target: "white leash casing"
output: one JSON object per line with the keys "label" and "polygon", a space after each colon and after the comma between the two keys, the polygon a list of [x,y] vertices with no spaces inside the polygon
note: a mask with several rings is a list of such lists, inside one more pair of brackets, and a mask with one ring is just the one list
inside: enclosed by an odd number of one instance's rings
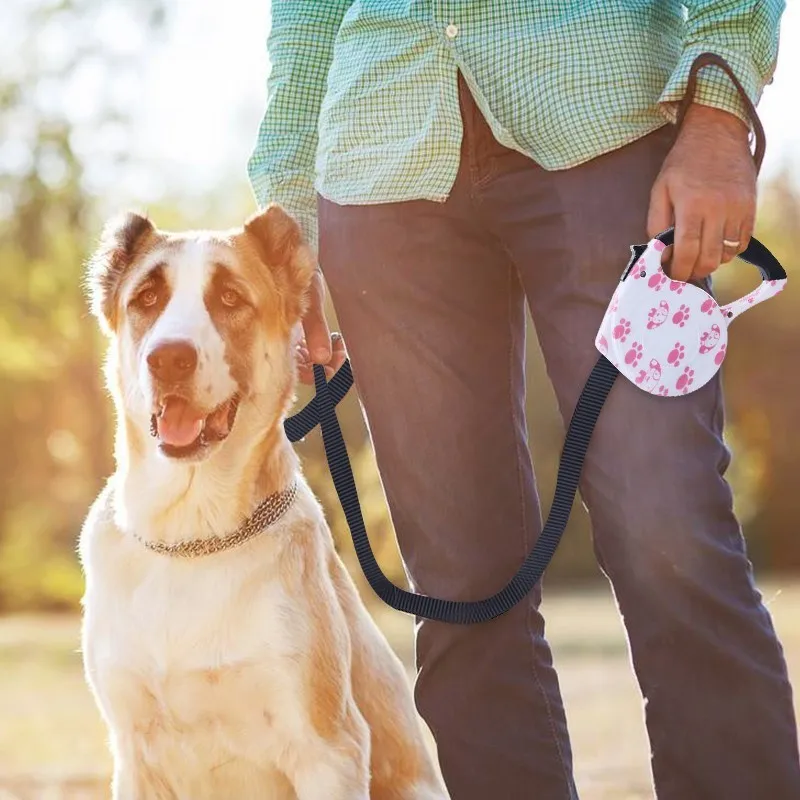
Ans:
{"label": "white leash casing", "polygon": [[737,301],[721,307],[704,289],[693,284],[671,280],[662,268],[661,257],[666,245],[656,237],[645,246],[633,248],[634,256],[613,295],[594,344],[630,382],[648,393],[665,396],[675,396],[692,392],[706,384],[721,367],[727,351],[727,330],[730,323],[745,310],[776,295],[786,287],[786,278],[769,280],[765,278],[758,287]]}

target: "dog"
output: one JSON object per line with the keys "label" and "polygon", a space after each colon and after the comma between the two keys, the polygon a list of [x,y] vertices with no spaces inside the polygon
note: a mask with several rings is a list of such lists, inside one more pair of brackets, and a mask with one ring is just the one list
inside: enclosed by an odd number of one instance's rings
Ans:
{"label": "dog", "polygon": [[130,212],[108,224],[86,268],[90,305],[109,341],[104,375],[116,409],[115,471],[93,504],[80,533],[79,554],[86,582],[83,600],[82,649],[86,679],[108,729],[114,765],[112,793],[115,800],[368,800],[446,800],[448,795],[428,751],[403,667],[367,612],[335,548],[321,508],[306,482],[282,424],[296,390],[295,350],[316,262],[293,217],[273,204],[231,231],[171,233],[158,230],[146,216]]}

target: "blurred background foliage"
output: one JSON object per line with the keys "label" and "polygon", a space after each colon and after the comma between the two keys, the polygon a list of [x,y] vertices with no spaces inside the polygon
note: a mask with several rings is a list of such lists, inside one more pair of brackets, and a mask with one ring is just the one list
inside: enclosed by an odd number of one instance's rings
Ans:
{"label": "blurred background foliage", "polygon": [[[111,172],[124,181],[142,167],[130,159],[136,107],[121,101],[115,88],[127,79],[135,88],[138,67],[170,21],[161,0],[139,0],[137,5],[113,0],[14,1],[0,11],[14,16],[15,46],[26,57],[7,60],[0,74],[0,611],[76,609],[83,585],[75,554],[76,536],[88,506],[112,469],[113,414],[100,377],[103,343],[88,315],[82,288],[82,262],[92,248],[104,216],[113,211],[99,174]],[[791,282],[789,292],[738,320],[725,370],[729,442],[735,456],[729,475],[753,559],[761,572],[800,570],[800,491],[800,427],[796,423],[800,388],[800,292]],[[203,198],[178,184],[165,189],[147,211],[162,228],[227,227],[254,210],[244,173],[247,151],[239,153],[240,168]],[[397,581],[403,577],[379,479],[354,391],[341,406],[340,416],[357,473],[367,525],[381,561]],[[551,497],[563,430],[532,332],[529,325],[529,426],[545,511]],[[800,191],[787,170],[762,184],[757,235],[768,244],[797,281],[800,240]],[[587,516],[579,509],[549,575],[550,583],[589,580],[600,575],[592,557]],[[354,566],[347,530],[332,488],[317,432],[299,445],[310,481],[325,505],[343,556]],[[718,292],[725,298],[741,294],[757,281],[754,272],[740,263],[719,273]],[[80,114],[74,113],[76,91],[81,91]],[[310,399],[309,390],[301,389],[298,405]],[[126,49],[120,42],[141,43]],[[621,269],[628,255],[620,252]]]}

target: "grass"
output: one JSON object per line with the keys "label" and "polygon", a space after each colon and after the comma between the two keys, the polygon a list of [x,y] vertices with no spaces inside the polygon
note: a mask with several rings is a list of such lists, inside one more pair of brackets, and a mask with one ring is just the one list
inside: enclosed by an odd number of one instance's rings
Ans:
{"label": "grass", "polygon": [[[109,758],[104,741],[105,733],[83,680],[78,645],[78,619],[73,617],[15,616],[0,620],[0,800],[94,800],[108,797]],[[581,800],[638,800],[652,797],[649,778],[648,748],[641,712],[641,701],[629,664],[622,629],[608,590],[600,589],[576,593],[549,592],[543,604],[565,700],[573,745],[576,774]],[[763,584],[762,590],[783,642],[793,679],[800,693],[800,582]],[[398,653],[410,665],[412,656],[411,619],[380,608],[377,618]]]}

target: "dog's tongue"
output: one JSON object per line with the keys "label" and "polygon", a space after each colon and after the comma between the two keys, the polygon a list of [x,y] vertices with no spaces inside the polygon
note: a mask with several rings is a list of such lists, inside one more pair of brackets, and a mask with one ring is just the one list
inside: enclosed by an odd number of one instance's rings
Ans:
{"label": "dog's tongue", "polygon": [[192,410],[185,399],[177,397],[167,397],[161,413],[157,420],[158,435],[161,441],[169,445],[177,447],[184,447],[193,443],[202,431],[205,417]]}

